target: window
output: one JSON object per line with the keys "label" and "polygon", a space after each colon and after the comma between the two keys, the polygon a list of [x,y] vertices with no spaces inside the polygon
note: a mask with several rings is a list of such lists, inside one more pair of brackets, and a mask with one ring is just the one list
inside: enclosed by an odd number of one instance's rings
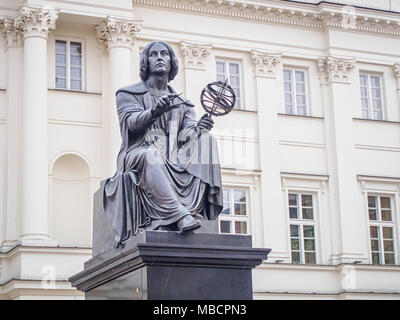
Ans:
{"label": "window", "polygon": [[227,78],[229,84],[235,92],[236,98],[236,102],[234,108],[238,109],[242,108],[241,100],[240,79],[240,63],[221,61],[216,61],[217,75],[217,81],[221,81],[224,82]]}
{"label": "window", "polygon": [[61,89],[82,90],[82,43],[64,40],[56,40],[55,48],[55,87]]}
{"label": "window", "polygon": [[361,94],[362,116],[363,118],[368,119],[383,120],[382,94],[381,89],[381,78],[379,75],[367,74],[360,74],[360,88]]}
{"label": "window", "polygon": [[368,206],[369,226],[370,238],[371,258],[372,264],[396,264],[395,249],[395,236],[394,219],[392,209],[392,198],[387,196],[380,196],[368,195]]}
{"label": "window", "polygon": [[290,69],[285,68],[283,72],[284,72],[284,84],[285,106],[285,113],[289,114],[298,115],[306,115],[307,113],[306,85],[306,74],[304,70]]}
{"label": "window", "polygon": [[311,264],[317,263],[316,233],[316,227],[314,207],[314,198],[312,194],[288,193],[289,205],[290,236],[292,263]]}
{"label": "window", "polygon": [[248,208],[247,191],[240,189],[223,189],[223,199],[224,205],[223,210],[219,216],[219,229],[220,233],[231,234],[249,234],[248,215]]}

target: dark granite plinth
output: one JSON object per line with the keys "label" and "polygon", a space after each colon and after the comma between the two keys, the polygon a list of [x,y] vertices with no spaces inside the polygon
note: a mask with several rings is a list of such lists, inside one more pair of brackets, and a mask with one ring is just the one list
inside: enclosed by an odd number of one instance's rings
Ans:
{"label": "dark granite plinth", "polygon": [[86,293],[86,299],[184,299],[203,300],[226,299],[253,299],[251,270],[269,256],[270,249],[257,249],[251,248],[251,236],[226,235],[207,233],[190,233],[184,234],[172,231],[142,231],[135,237],[129,240],[122,249],[111,249],[98,255],[85,263],[85,267],[83,271],[69,279],[73,286]]}

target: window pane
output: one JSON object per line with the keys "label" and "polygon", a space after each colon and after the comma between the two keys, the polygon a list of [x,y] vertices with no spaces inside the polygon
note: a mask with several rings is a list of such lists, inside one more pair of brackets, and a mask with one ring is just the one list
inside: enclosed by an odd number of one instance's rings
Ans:
{"label": "window pane", "polygon": [[306,252],[305,255],[305,263],[308,264],[315,264],[316,262],[316,254],[313,252]]}
{"label": "window pane", "polygon": [[238,75],[239,73],[239,64],[234,63],[230,63],[229,66],[229,72],[231,75],[234,74]]}
{"label": "window pane", "polygon": [[362,87],[360,88],[361,96],[363,97],[367,97],[368,95],[368,91],[366,87]]}
{"label": "window pane", "polygon": [[373,238],[377,239],[378,237],[378,227],[374,226],[371,226],[370,229],[370,237]]}
{"label": "window pane", "polygon": [[247,223],[243,221],[235,221],[235,233],[238,234],[247,234]]}
{"label": "window pane", "polygon": [[299,239],[291,239],[291,249],[294,250],[300,250],[300,243]]}
{"label": "window pane", "polygon": [[394,244],[392,240],[384,240],[384,251],[394,252]]}
{"label": "window pane", "polygon": [[224,220],[220,221],[220,227],[221,233],[231,233],[231,225],[230,221],[222,221]]}
{"label": "window pane", "polygon": [[289,194],[289,205],[293,206],[297,206],[297,194]]}
{"label": "window pane", "polygon": [[70,59],[71,66],[72,65],[80,66],[81,64],[81,57],[79,56],[71,56]]}
{"label": "window pane", "polygon": [[284,91],[288,93],[292,92],[291,91],[291,83],[289,82],[285,82],[284,85]]}
{"label": "window pane", "polygon": [[57,66],[56,69],[56,77],[66,77],[66,67],[61,66]]}
{"label": "window pane", "polygon": [[382,228],[383,230],[383,238],[386,239],[393,239],[393,228],[391,227],[384,227]]}
{"label": "window pane", "polygon": [[289,217],[292,219],[297,219],[298,217],[298,211],[296,207],[290,207],[289,210]]}
{"label": "window pane", "polygon": [[372,263],[375,264],[380,264],[380,258],[379,253],[372,253]]}
{"label": "window pane", "polygon": [[303,195],[305,194],[301,195],[302,202],[302,206],[305,207],[311,207],[313,206],[313,202],[312,195]]}
{"label": "window pane", "polygon": [[231,76],[230,79],[230,85],[233,87],[239,87],[239,78],[235,76],[236,77]]}
{"label": "window pane", "polygon": [[223,81],[225,81],[225,77],[222,75],[217,75],[217,81],[225,82]]}
{"label": "window pane", "polygon": [[223,201],[225,202],[229,202],[230,200],[230,194],[229,190],[225,190],[227,189],[223,190]]}
{"label": "window pane", "polygon": [[284,70],[284,81],[289,82],[291,81],[291,71],[289,70]]}
{"label": "window pane", "polygon": [[384,254],[385,260],[385,264],[395,264],[395,260],[394,253],[386,253]]}
{"label": "window pane", "polygon": [[382,111],[374,111],[373,114],[373,119],[378,120],[383,120],[383,115]]}
{"label": "window pane", "polygon": [[288,106],[286,103],[285,108],[285,113],[288,114],[293,114],[293,110],[291,105],[289,104]]}
{"label": "window pane", "polygon": [[66,41],[57,40],[56,43],[56,53],[65,53],[66,51]]}
{"label": "window pane", "polygon": [[300,263],[300,253],[298,252],[292,252],[292,263]]}
{"label": "window pane", "polygon": [[296,82],[304,82],[305,78],[304,73],[303,71],[296,71],[295,74]]}
{"label": "window pane", "polygon": [[314,232],[314,226],[308,226],[304,225],[303,228],[303,234],[305,238],[313,238],[315,237]]}
{"label": "window pane", "polygon": [[311,208],[302,208],[302,218],[305,219],[312,220],[313,218],[313,209]]}
{"label": "window pane", "polygon": [[376,208],[376,197],[374,196],[368,196],[368,207],[372,208]]}
{"label": "window pane", "polygon": [[390,210],[382,210],[381,213],[381,220],[384,221],[392,221],[391,212]]}
{"label": "window pane", "polygon": [[381,204],[381,208],[391,209],[389,208],[391,208],[390,197],[380,197]]}
{"label": "window pane", "polygon": [[372,76],[370,77],[371,79],[371,87],[378,88],[380,87],[380,78],[377,76]]}
{"label": "window pane", "polygon": [[71,68],[71,78],[78,79],[82,78],[81,77],[81,69],[79,68]]}
{"label": "window pane", "polygon": [[362,117],[366,119],[369,118],[369,112],[367,108],[367,110],[363,109],[362,112]]}
{"label": "window pane", "polygon": [[221,75],[225,74],[225,63],[221,62],[217,62],[216,64],[217,68],[217,73],[219,74],[223,74]]}
{"label": "window pane", "polygon": [[70,49],[70,53],[76,55],[81,55],[81,43],[75,42],[71,42]]}
{"label": "window pane", "polygon": [[66,88],[66,80],[64,79],[56,78],[56,88]]}
{"label": "window pane", "polygon": [[223,211],[222,209],[221,214],[230,214],[230,212],[229,203],[225,203],[224,201]]}
{"label": "window pane", "polygon": [[377,216],[376,211],[375,209],[369,209],[369,220],[377,220]]}
{"label": "window pane", "polygon": [[81,90],[81,81],[79,80],[71,80],[71,89],[76,90]]}
{"label": "window pane", "polygon": [[296,92],[299,94],[305,94],[305,85],[303,84],[296,84]]}
{"label": "window pane", "polygon": [[315,241],[312,239],[305,239],[304,242],[304,247],[306,251],[315,251]]}
{"label": "window pane", "polygon": [[302,106],[298,106],[297,109],[297,114],[300,115],[306,115],[306,110],[304,106],[300,107]]}
{"label": "window pane", "polygon": [[234,190],[234,201],[237,202],[246,202],[246,191],[244,190]]}
{"label": "window pane", "polygon": [[366,77],[367,79],[366,75],[360,75],[360,85],[362,86],[366,86],[367,82]]}
{"label": "window pane", "polygon": [[379,101],[381,97],[381,93],[380,89],[376,88],[378,89],[372,88],[374,89],[371,89],[372,94],[372,98],[375,99],[379,99]]}
{"label": "window pane", "polygon": [[59,65],[65,65],[66,63],[66,55],[64,54],[56,54],[56,64]]}
{"label": "window pane", "polygon": [[297,104],[302,106],[305,105],[305,96],[303,95],[296,95],[296,100]]}
{"label": "window pane", "polygon": [[239,204],[235,203],[234,206],[234,214],[237,215],[246,215],[246,204]]}
{"label": "window pane", "polygon": [[371,251],[379,251],[379,241],[377,240],[371,240]]}
{"label": "window pane", "polygon": [[299,237],[299,226],[297,225],[290,225],[290,236],[293,237]]}

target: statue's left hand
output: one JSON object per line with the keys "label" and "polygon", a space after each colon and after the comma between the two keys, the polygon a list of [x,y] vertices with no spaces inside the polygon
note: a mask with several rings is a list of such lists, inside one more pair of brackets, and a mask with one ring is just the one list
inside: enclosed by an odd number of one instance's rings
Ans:
{"label": "statue's left hand", "polygon": [[201,129],[202,130],[206,130],[208,131],[212,129],[214,125],[214,122],[208,114],[207,113],[203,115],[198,122],[197,127]]}

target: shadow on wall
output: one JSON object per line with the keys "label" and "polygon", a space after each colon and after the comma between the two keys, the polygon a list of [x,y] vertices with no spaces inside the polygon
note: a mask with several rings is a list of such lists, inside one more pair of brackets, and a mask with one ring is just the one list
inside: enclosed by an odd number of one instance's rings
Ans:
{"label": "shadow on wall", "polygon": [[87,162],[80,156],[73,154],[64,154],[57,159],[53,165],[49,191],[50,206],[50,233],[52,238],[57,241],[60,246],[78,246],[91,247],[91,219],[90,172]]}

